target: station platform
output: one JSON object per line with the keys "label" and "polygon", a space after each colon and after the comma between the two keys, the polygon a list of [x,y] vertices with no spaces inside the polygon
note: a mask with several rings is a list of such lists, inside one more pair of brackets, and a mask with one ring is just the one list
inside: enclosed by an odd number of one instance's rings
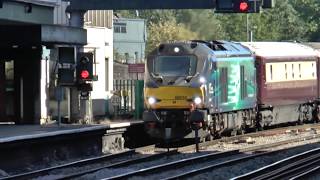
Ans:
{"label": "station platform", "polygon": [[16,125],[12,124],[8,125],[0,125],[0,144],[5,143],[24,140],[58,136],[61,135],[67,135],[92,132],[101,130],[104,131],[108,129],[112,129],[125,128],[129,127],[133,125],[138,125],[144,123],[140,120],[119,120],[111,121],[107,120],[100,123],[101,124],[90,125],[68,124],[61,124],[60,126],[56,124],[42,125]]}
{"label": "station platform", "polygon": [[122,135],[129,129],[141,125],[143,121],[129,120],[121,120],[117,121],[104,121],[99,124],[90,125],[68,124],[61,124],[59,127],[57,124],[41,125],[0,125],[0,172],[8,172],[9,175],[12,170],[23,172],[31,168],[36,164],[44,167],[55,162],[65,161],[73,159],[96,156],[109,153],[110,145],[114,145],[115,139],[118,143],[117,148],[123,148]]}

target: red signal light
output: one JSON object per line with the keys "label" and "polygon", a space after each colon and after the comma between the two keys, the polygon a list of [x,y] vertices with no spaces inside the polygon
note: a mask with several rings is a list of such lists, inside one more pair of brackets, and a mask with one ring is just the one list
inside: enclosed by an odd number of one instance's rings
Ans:
{"label": "red signal light", "polygon": [[244,11],[243,12],[248,10],[249,6],[247,2],[241,2],[239,6],[240,11]]}
{"label": "red signal light", "polygon": [[82,70],[80,74],[80,77],[83,79],[87,79],[89,76],[89,72],[86,70]]}

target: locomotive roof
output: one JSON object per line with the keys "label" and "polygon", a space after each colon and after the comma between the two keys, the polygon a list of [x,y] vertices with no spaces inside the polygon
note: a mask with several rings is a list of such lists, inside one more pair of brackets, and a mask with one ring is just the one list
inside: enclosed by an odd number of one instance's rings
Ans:
{"label": "locomotive roof", "polygon": [[195,42],[202,43],[206,45],[211,49],[213,50],[214,54],[218,57],[240,56],[251,56],[251,51],[247,48],[243,46],[239,43],[227,41],[221,41],[223,40],[217,41],[218,40],[207,41],[196,40],[192,41]]}
{"label": "locomotive roof", "polygon": [[314,49],[308,46],[299,43],[289,42],[241,42],[241,44],[249,48],[255,55],[268,58],[269,57],[285,57],[310,56],[317,56],[318,52]]}

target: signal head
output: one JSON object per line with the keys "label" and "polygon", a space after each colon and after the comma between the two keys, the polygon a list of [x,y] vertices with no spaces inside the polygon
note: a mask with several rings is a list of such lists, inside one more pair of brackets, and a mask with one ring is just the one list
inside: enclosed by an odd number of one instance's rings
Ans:
{"label": "signal head", "polygon": [[249,7],[248,3],[244,1],[242,2],[240,2],[239,6],[239,10],[243,12],[244,12],[248,11]]}
{"label": "signal head", "polygon": [[88,70],[82,70],[80,74],[80,77],[83,79],[87,79],[89,76],[90,75]]}
{"label": "signal head", "polygon": [[80,59],[80,63],[85,64],[85,63],[89,63],[90,61],[88,57],[86,56],[82,56]]}

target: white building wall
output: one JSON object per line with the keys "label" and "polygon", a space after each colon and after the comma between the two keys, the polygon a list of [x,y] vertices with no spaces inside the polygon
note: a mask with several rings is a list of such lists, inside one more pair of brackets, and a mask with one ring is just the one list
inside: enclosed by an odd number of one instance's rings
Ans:
{"label": "white building wall", "polygon": [[[105,115],[106,109],[105,103],[110,93],[109,91],[109,87],[112,87],[112,79],[113,77],[109,75],[112,74],[112,70],[108,69],[107,71],[105,68],[106,66],[106,58],[110,58],[107,62],[108,64],[112,63],[113,52],[112,41],[113,41],[112,30],[102,27],[86,27],[87,31],[87,37],[88,43],[85,47],[85,52],[93,52],[95,55],[95,59],[96,63],[94,66],[94,72],[98,76],[98,80],[93,82],[93,91],[91,92],[92,104],[92,110],[93,116]],[[109,65],[108,67],[113,68]],[[106,81],[106,77],[107,79],[109,81]],[[106,85],[108,88],[107,90]]]}
{"label": "white building wall", "polygon": [[106,70],[108,79],[107,92],[108,97],[112,96],[111,95],[111,91],[113,90],[113,71],[113,65],[114,61],[113,57],[113,30],[111,29],[106,29],[105,43],[106,42],[108,42],[105,47],[106,57],[108,60],[108,69]]}

